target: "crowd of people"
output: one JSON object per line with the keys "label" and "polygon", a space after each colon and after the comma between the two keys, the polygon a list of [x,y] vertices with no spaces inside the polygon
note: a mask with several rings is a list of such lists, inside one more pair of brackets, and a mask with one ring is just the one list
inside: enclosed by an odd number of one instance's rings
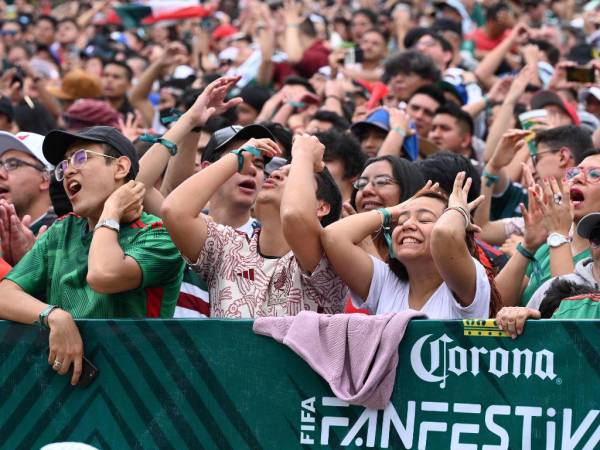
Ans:
{"label": "crowd of people", "polygon": [[[198,2],[39,1],[1,3],[0,47],[3,69],[0,78],[0,318],[49,328],[49,365],[76,384],[81,373],[84,346],[74,318],[248,318],[296,315],[300,312],[380,314],[419,309],[432,319],[495,318],[502,329],[516,338],[530,318],[600,318],[600,2],[537,0],[261,0]],[[159,9],[187,6],[161,21]]]}

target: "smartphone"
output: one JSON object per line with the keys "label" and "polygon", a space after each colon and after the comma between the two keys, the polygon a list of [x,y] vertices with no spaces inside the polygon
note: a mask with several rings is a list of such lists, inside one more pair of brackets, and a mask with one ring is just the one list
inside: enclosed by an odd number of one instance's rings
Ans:
{"label": "smartphone", "polygon": [[92,364],[85,356],[83,356],[82,367],[82,372],[78,382],[77,387],[84,388],[90,385],[96,378],[100,370]]}
{"label": "smartphone", "polygon": [[595,72],[594,68],[580,67],[566,67],[566,77],[567,81],[583,83],[595,83]]}
{"label": "smartphone", "polygon": [[363,50],[359,47],[358,47],[354,49],[354,59],[355,63],[361,63],[364,61],[364,57]]}

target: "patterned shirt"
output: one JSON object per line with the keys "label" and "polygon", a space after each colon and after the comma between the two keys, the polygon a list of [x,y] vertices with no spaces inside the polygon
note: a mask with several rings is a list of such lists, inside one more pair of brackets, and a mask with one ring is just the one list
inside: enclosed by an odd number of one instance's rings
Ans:
{"label": "patterned shirt", "polygon": [[56,305],[71,313],[74,318],[115,318],[172,317],[181,281],[184,263],[158,217],[143,213],[139,220],[131,224],[123,225],[119,234],[118,241],[125,254],[136,260],[142,270],[142,281],[140,287],[129,291],[113,294],[103,294],[96,292],[87,284],[88,258],[93,233],[89,231],[87,219],[71,214],[57,220],[36,242],[33,247],[21,260],[6,277],[17,284],[26,292],[34,296],[45,296],[49,304]]}
{"label": "patterned shirt", "polygon": [[205,217],[207,228],[207,238],[197,261],[192,266],[206,281],[209,287],[211,310],[211,318],[249,318],[269,316],[284,316],[295,315],[304,310],[310,310],[322,313],[342,313],[348,289],[334,271],[327,259],[323,257],[313,272],[309,274],[302,271],[292,251],[279,258],[261,256],[258,245],[260,229],[250,238],[230,227],[217,224]]}

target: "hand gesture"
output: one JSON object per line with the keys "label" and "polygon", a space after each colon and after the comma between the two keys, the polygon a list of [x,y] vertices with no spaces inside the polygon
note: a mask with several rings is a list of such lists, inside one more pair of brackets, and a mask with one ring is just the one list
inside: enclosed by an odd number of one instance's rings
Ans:
{"label": "hand gesture", "polygon": [[392,108],[386,107],[385,110],[389,113],[389,117],[390,127],[392,130],[397,128],[402,129],[408,136],[411,131],[409,126],[410,122],[410,117],[406,111],[396,108]]}
{"label": "hand gesture", "polygon": [[543,214],[544,223],[549,234],[555,232],[566,236],[570,231],[573,221],[573,217],[571,209],[569,187],[567,183],[560,184],[553,176],[549,179],[545,179],[542,184],[543,196],[535,194],[535,198],[536,202]]}
{"label": "hand gesture", "polygon": [[125,121],[119,116],[118,123],[118,127],[123,135],[128,139],[133,142],[140,136],[144,133],[144,129],[141,125],[141,121],[142,121],[140,112],[136,110],[134,114],[128,113]]}
{"label": "hand gesture", "polygon": [[526,42],[529,37],[530,31],[528,27],[525,22],[520,22],[513,28],[508,37],[508,38],[518,45],[522,43]]}
{"label": "hand gesture", "polygon": [[304,157],[311,158],[313,165],[313,170],[316,172],[320,172],[324,169],[325,165],[323,161],[323,157],[325,146],[319,141],[317,137],[306,134],[301,134],[294,137],[292,148],[292,160],[295,158],[302,158]]}
{"label": "hand gesture", "polygon": [[[476,199],[469,203],[468,200],[468,194],[473,180],[470,177],[465,180],[466,174],[463,170],[457,174],[454,183],[453,190],[448,200],[448,208],[459,208],[467,212],[471,216],[473,210],[483,201],[484,197],[482,194]],[[481,229],[476,225],[469,222],[467,227],[467,231],[477,232],[481,232]]]}
{"label": "hand gesture", "polygon": [[541,314],[539,310],[522,307],[503,307],[496,316],[496,322],[499,328],[509,334],[514,340],[523,333],[525,322],[528,318],[538,319],[541,318]]}
{"label": "hand gesture", "polygon": [[514,129],[511,129],[503,134],[489,162],[490,166],[498,170],[508,165],[513,160],[515,156],[525,143],[524,138],[532,133],[531,131]]}
{"label": "hand gesture", "polygon": [[[272,140],[268,138],[262,138],[258,139],[252,138],[245,143],[242,147],[246,146],[250,146],[254,147],[258,150],[265,156],[269,157],[280,156],[281,152],[277,144]],[[244,163],[242,171],[240,173],[243,175],[251,174],[251,166],[253,161],[255,157],[251,152],[246,151],[242,153],[244,159]]]}
{"label": "hand gesture", "polygon": [[114,219],[120,222],[124,221],[125,217],[129,218],[134,217],[132,221],[136,219],[141,215],[143,208],[143,201],[145,194],[145,188],[143,183],[131,180],[114,191],[105,202],[102,217]]}
{"label": "hand gesture", "polygon": [[47,226],[41,227],[36,237],[29,228],[31,224],[31,217],[28,215],[24,216],[22,221],[20,221],[14,209],[14,205],[10,204],[4,200],[0,200],[0,235],[3,257],[9,264],[14,266],[33,246],[37,238],[39,237],[46,231]]}
{"label": "hand gesture", "polygon": [[209,84],[198,97],[190,109],[183,115],[189,117],[194,127],[204,125],[209,118],[213,115],[218,115],[235,106],[242,102],[242,98],[237,97],[225,102],[228,91],[238,82],[241,77],[238,76],[234,77],[221,77]]}
{"label": "hand gesture", "polygon": [[548,234],[544,221],[544,214],[536,200],[537,193],[534,186],[528,189],[528,202],[529,208],[526,208],[523,203],[519,204],[524,221],[525,228],[524,233],[524,239],[523,244],[526,250],[533,254],[540,246],[546,242]]}
{"label": "hand gesture", "polygon": [[493,101],[498,103],[502,102],[508,93],[515,77],[509,76],[498,79],[492,86],[488,94],[488,98]]}
{"label": "hand gesture", "polygon": [[430,180],[428,180],[424,187],[417,191],[413,196],[401,203],[397,205],[387,208],[391,215],[392,223],[397,223],[399,215],[402,211],[404,205],[408,202],[419,196],[424,194],[430,192],[438,194],[443,194],[439,186],[439,183],[434,183]]}
{"label": "hand gesture", "polygon": [[298,1],[294,0],[284,0],[284,7],[283,11],[285,20],[287,25],[300,25],[303,20],[301,12],[302,10],[302,3]]}
{"label": "hand gesture", "polygon": [[352,206],[349,202],[344,202],[342,205],[341,219],[352,215],[357,214],[357,212]]}
{"label": "hand gesture", "polygon": [[66,311],[59,309],[54,309],[48,317],[48,325],[50,329],[49,338],[49,353],[48,362],[56,372],[62,375],[66,375],[73,364],[73,374],[71,380],[71,385],[77,385],[82,371],[83,343],[77,327],[71,315]]}
{"label": "hand gesture", "polygon": [[512,83],[508,93],[505,98],[505,103],[516,103],[521,97],[525,91],[526,87],[533,78],[538,67],[531,65],[526,65],[519,73],[514,79]]}

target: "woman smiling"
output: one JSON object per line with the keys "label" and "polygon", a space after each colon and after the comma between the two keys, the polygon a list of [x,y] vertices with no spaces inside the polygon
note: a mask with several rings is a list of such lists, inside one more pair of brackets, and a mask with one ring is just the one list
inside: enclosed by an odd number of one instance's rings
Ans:
{"label": "woman smiling", "polygon": [[[485,269],[472,255],[474,249],[473,232],[476,228],[471,224],[470,213],[481,202],[482,196],[469,204],[466,200],[471,183],[470,178],[465,181],[465,172],[457,174],[452,193],[448,199],[429,184],[409,200],[395,206],[375,209],[348,217],[329,226],[323,231],[322,240],[328,258],[336,271],[352,291],[354,304],[377,314],[413,309],[424,311],[431,319],[489,318],[491,287]],[[372,233],[381,233],[388,244],[390,258],[387,264],[366,252],[359,244]]]}

